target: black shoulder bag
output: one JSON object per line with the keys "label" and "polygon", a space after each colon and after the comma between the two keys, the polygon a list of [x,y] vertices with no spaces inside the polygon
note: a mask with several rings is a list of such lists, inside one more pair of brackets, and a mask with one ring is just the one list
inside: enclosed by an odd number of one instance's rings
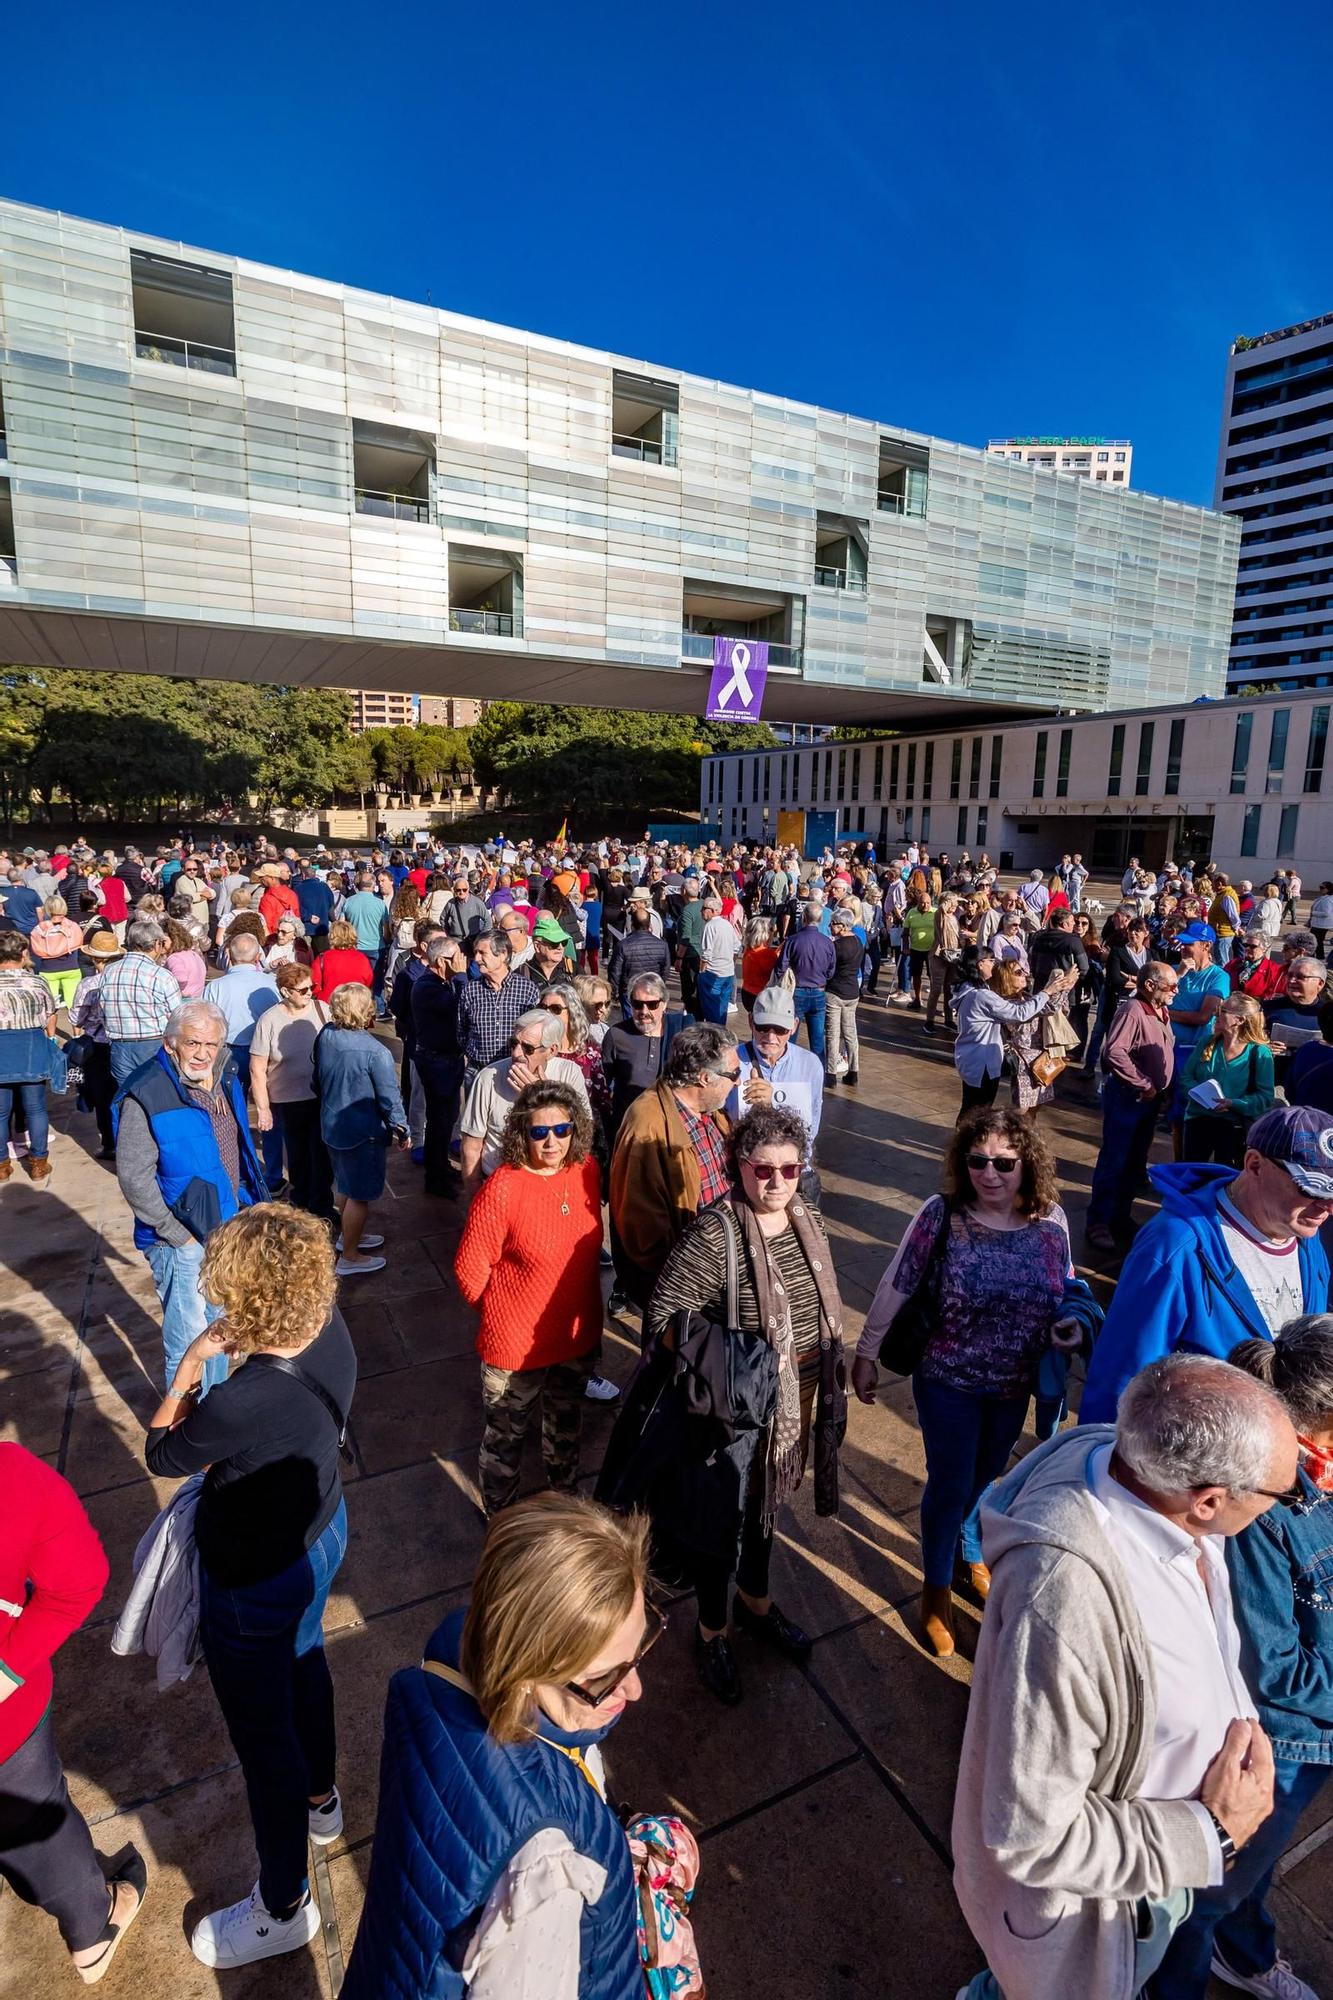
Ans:
{"label": "black shoulder bag", "polygon": [[919,1366],[931,1336],[937,1330],[939,1318],[939,1289],[941,1270],[949,1239],[952,1216],[947,1200],[943,1205],[942,1218],[919,1282],[912,1294],[904,1301],[887,1330],[880,1351],[879,1360],[891,1371],[904,1376],[911,1376]]}
{"label": "black shoulder bag", "polygon": [[250,1356],[246,1365],[251,1366],[258,1361],[298,1382],[319,1400],[334,1423],[340,1457],[348,1464],[354,1463],[354,1457],[346,1442],[348,1420],[331,1395],[313,1374],[288,1357],[265,1353]]}
{"label": "black shoulder bag", "polygon": [[725,1294],[721,1321],[701,1311],[679,1312],[674,1322],[675,1385],[689,1416],[715,1419],[729,1439],[744,1431],[763,1429],[771,1420],[777,1399],[777,1357],[763,1332],[739,1328],[739,1224],[724,1208],[725,1250]]}

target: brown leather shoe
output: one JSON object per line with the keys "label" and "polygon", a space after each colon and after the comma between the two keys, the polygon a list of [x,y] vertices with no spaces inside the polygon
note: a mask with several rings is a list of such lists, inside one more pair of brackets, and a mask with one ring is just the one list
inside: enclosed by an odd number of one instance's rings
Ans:
{"label": "brown leather shoe", "polygon": [[8,1181],[12,1177],[13,1169],[13,1162],[7,1155],[0,1159],[0,1182]]}
{"label": "brown leather shoe", "polygon": [[991,1574],[988,1567],[983,1563],[969,1563],[964,1565],[968,1583],[975,1594],[984,1602],[988,1597],[991,1581]]}
{"label": "brown leather shoe", "polygon": [[30,1155],[24,1158],[22,1164],[30,1179],[35,1182],[41,1182],[50,1177],[52,1170],[49,1158],[35,1158]]}
{"label": "brown leather shoe", "polygon": [[939,1658],[952,1657],[955,1651],[952,1599],[949,1587],[923,1585],[921,1604],[921,1621],[923,1638],[928,1648]]}

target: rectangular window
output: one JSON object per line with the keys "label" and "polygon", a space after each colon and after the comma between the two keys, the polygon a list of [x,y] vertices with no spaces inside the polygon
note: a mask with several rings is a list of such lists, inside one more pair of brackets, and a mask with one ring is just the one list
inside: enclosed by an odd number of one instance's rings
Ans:
{"label": "rectangular window", "polygon": [[1240,850],[1242,857],[1252,857],[1258,854],[1260,823],[1262,807],[1257,803],[1246,806],[1244,814]]}
{"label": "rectangular window", "polygon": [[1247,787],[1247,776],[1253,721],[1252,711],[1237,715],[1233,743],[1233,753],[1230,783],[1230,794],[1235,795],[1243,794]]}
{"label": "rectangular window", "polygon": [[823,799],[826,804],[831,800],[832,787],[833,752],[830,750],[825,753]]}
{"label": "rectangular window", "polygon": [[1289,709],[1279,709],[1272,712],[1268,761],[1265,790],[1269,794],[1279,793],[1282,789],[1290,715]]}
{"label": "rectangular window", "polygon": [[780,779],[779,802],[785,804],[788,794],[788,758],[784,755],[780,761]]}
{"label": "rectangular window", "polygon": [[968,835],[968,807],[961,804],[958,811],[956,840],[960,846],[966,846]]}
{"label": "rectangular window", "polygon": [[1044,796],[1048,738],[1048,731],[1039,731],[1036,737],[1032,794],[1033,798],[1040,798]]}
{"label": "rectangular window", "polygon": [[1149,792],[1155,726],[1152,722],[1140,723],[1135,789],[1137,795],[1145,795]]}
{"label": "rectangular window", "polygon": [[929,806],[923,806],[921,816],[921,840],[924,844],[929,841],[931,836],[930,828],[931,818],[931,810]]}
{"label": "rectangular window", "polygon": [[1112,797],[1120,795],[1123,770],[1125,735],[1125,724],[1113,725],[1108,771],[1107,794]]}
{"label": "rectangular window", "polygon": [[976,840],[979,851],[984,852],[988,833],[988,806],[982,805],[978,807],[976,830]]}
{"label": "rectangular window", "polygon": [[758,803],[760,794],[760,759],[756,756],[752,761],[752,803]]}
{"label": "rectangular window", "polygon": [[1058,752],[1056,791],[1056,797],[1067,797],[1069,790],[1069,776],[1072,745],[1072,729],[1063,729],[1060,733]]}
{"label": "rectangular window", "polygon": [[913,809],[910,805],[905,808],[903,835],[905,841],[911,841],[913,837]]}
{"label": "rectangular window", "polygon": [[837,775],[837,802],[844,802],[846,795],[847,752],[844,748],[838,752]]}
{"label": "rectangular window", "polygon": [[914,742],[908,745],[906,775],[906,796],[910,799],[915,797],[917,753],[917,746]]}
{"label": "rectangular window", "polygon": [[881,798],[883,791],[884,769],[884,746],[880,745],[875,748],[874,761],[873,794],[876,799]]}
{"label": "rectangular window", "polygon": [[955,739],[952,744],[950,774],[950,800],[957,800],[961,795],[962,739]]}
{"label": "rectangular window", "polygon": [[771,794],[771,758],[766,756],[763,760],[763,797],[765,804],[769,802]]}
{"label": "rectangular window", "polygon": [[897,800],[899,793],[900,765],[900,745],[894,743],[891,748],[890,762],[889,796],[891,800]]}
{"label": "rectangular window", "polygon": [[1003,738],[998,734],[992,739],[989,780],[989,795],[992,800],[1000,796],[1003,747]]}
{"label": "rectangular window", "polygon": [[926,744],[924,752],[923,767],[922,798],[929,800],[932,794],[933,776],[933,769],[935,746],[933,741]]}
{"label": "rectangular window", "polygon": [[970,750],[969,781],[969,798],[974,800],[979,797],[982,754],[982,740],[979,736],[972,739]]}
{"label": "rectangular window", "polygon": [[1173,796],[1178,795],[1179,791],[1185,720],[1177,717],[1170,724],[1164,791],[1166,795]]}
{"label": "rectangular window", "polygon": [[851,788],[851,797],[853,801],[859,800],[860,790],[862,752],[858,750],[852,753]]}
{"label": "rectangular window", "polygon": [[1314,707],[1311,712],[1304,782],[1304,792],[1317,793],[1321,791],[1327,740],[1330,710],[1326,704]]}
{"label": "rectangular window", "polygon": [[1283,806],[1280,813],[1276,852],[1277,858],[1292,858],[1296,852],[1299,806],[1292,804]]}

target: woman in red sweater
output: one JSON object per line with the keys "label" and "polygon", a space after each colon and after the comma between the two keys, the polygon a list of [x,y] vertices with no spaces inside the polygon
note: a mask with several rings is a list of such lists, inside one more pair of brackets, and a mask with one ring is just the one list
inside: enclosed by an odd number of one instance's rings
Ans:
{"label": "woman in red sweater", "polygon": [[327,949],[315,957],[313,965],[313,989],[315,998],[326,1002],[338,986],[344,984],[360,984],[369,989],[373,987],[373,969],[369,958],[357,948],[355,927],[351,923],[340,920],[329,924]]}
{"label": "woman in red sweater", "polygon": [[523,1087],[505,1123],[501,1165],[479,1190],[456,1255],[455,1272],[462,1296],[482,1312],[478,1337],[485,1422],[478,1470],[485,1512],[490,1517],[515,1498],[523,1444],[535,1406],[542,1404],[542,1448],[549,1485],[572,1492],[577,1481],[581,1411],[586,1383],[600,1359],[602,1331],[600,1173],[591,1150],[591,1122],[583,1101],[565,1084],[541,1081]]}
{"label": "woman in red sweater", "polygon": [[114,1877],[106,1877],[85,1821],[70,1800],[51,1725],[52,1655],[82,1625],[102,1595],[110,1571],[101,1544],[71,1486],[59,1473],[16,1443],[0,1443],[0,1875],[21,1899],[53,1915],[80,1977],[90,1985],[103,1978],[125,1933],[141,1906],[146,1885],[144,1860],[133,1849]]}

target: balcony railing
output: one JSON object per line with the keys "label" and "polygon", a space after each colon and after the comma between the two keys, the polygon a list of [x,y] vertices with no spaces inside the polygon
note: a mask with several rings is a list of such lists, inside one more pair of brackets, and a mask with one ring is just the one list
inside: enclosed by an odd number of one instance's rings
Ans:
{"label": "balcony railing", "polygon": [[237,373],[235,349],[135,329],[136,355],[140,358],[203,371],[233,376]]}
{"label": "balcony railing", "polygon": [[507,638],[516,636],[514,614],[466,608],[451,607],[449,611],[449,630],[471,634]]}
{"label": "balcony railing", "polygon": [[[682,659],[712,661],[714,650],[714,635],[693,632],[686,629],[682,633]],[[768,647],[768,663],[770,668],[785,669],[800,669],[802,654],[800,648],[778,642],[765,642]]]}
{"label": "balcony railing", "polygon": [[675,452],[660,442],[631,435],[612,433],[612,454],[649,463],[674,466],[676,462]]}
{"label": "balcony railing", "polygon": [[817,586],[836,590],[865,591],[867,587],[866,577],[842,568],[817,565],[815,571],[815,582]]}
{"label": "balcony railing", "polygon": [[890,489],[879,489],[877,496],[878,511],[918,518],[925,518],[925,499],[910,504],[907,497],[901,493]]}
{"label": "balcony railing", "polygon": [[429,500],[406,494],[356,487],[355,492],[355,510],[360,513],[382,517],[429,523]]}

